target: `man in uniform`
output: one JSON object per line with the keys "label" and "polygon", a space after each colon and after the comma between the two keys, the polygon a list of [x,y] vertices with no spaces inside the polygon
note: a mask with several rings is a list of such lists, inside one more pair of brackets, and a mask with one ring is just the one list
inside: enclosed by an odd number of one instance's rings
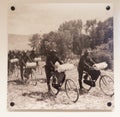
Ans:
{"label": "man in uniform", "polygon": [[48,93],[50,94],[51,93],[50,90],[50,77],[51,77],[53,72],[55,72],[55,63],[58,62],[61,64],[62,64],[62,63],[58,57],[57,54],[56,50],[50,50],[52,51],[48,52],[46,59],[45,71],[46,73],[47,81]]}
{"label": "man in uniform", "polygon": [[[95,63],[90,57],[89,52],[86,50],[84,53],[84,55],[82,55],[79,62],[78,67],[79,81],[80,91],[82,91],[82,90],[86,92],[86,91],[83,86],[82,83],[83,71],[85,71],[90,75],[92,79],[97,79],[100,74],[100,71],[99,70],[95,70],[93,67],[93,66]],[[90,86],[92,86],[94,85],[89,83]],[[87,77],[87,76],[88,75],[84,76]]]}

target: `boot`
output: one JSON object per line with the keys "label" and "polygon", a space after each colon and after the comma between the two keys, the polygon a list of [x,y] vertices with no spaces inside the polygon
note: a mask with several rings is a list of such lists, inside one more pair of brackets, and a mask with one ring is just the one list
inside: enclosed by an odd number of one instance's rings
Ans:
{"label": "boot", "polygon": [[53,87],[58,90],[60,89],[60,85],[58,84],[52,84]]}
{"label": "boot", "polygon": [[83,81],[83,82],[88,85],[92,87],[95,87],[96,86],[94,81],[86,80]]}

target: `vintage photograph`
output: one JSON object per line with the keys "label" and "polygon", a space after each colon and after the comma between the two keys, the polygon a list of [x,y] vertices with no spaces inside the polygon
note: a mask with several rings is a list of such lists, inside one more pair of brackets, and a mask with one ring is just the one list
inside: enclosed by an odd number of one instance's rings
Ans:
{"label": "vintage photograph", "polygon": [[114,81],[113,48],[113,9],[111,4],[103,3],[45,3],[36,2],[32,3],[17,3],[13,5],[8,5],[8,71],[7,90],[8,88],[7,97],[7,106],[8,110],[15,110],[21,111],[19,110],[27,111],[25,110],[38,111],[111,111],[114,107]]}

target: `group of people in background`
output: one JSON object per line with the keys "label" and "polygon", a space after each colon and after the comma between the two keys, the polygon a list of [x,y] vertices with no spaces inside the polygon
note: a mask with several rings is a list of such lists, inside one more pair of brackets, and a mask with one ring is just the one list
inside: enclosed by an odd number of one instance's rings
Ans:
{"label": "group of people in background", "polygon": [[[26,51],[9,51],[8,54],[8,75],[10,70],[12,70],[10,71],[14,70],[14,64],[18,64],[16,65],[19,66],[20,70],[20,74],[22,81],[24,76],[26,77],[24,78],[28,78],[29,77],[30,69],[26,69],[23,75],[24,66],[25,67],[27,62],[33,62],[35,57],[39,56],[37,53],[36,54],[34,50],[28,51],[30,50]],[[17,58],[19,60],[20,61],[12,64],[11,64],[10,60],[13,59]]]}

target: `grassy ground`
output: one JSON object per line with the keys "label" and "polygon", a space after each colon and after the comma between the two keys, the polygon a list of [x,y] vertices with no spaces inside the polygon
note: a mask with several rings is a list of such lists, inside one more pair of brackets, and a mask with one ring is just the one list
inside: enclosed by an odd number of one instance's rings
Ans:
{"label": "grassy ground", "polygon": [[[75,103],[72,102],[68,99],[64,90],[59,93],[56,98],[50,97],[52,98],[49,98],[47,92],[47,88],[45,75],[44,68],[41,75],[37,73],[37,76],[38,82],[36,86],[30,85],[23,85],[20,81],[20,77],[16,78],[17,77],[9,77],[8,80],[8,109],[11,110],[64,110],[62,111],[71,110],[75,110],[79,111],[86,110],[84,111],[97,110],[95,111],[104,110],[102,111],[108,110],[112,110],[114,106],[114,96],[112,97],[107,96],[103,94],[99,87],[98,82],[95,84],[97,85],[96,87],[91,89],[88,93],[82,94],[80,94],[78,101]],[[76,67],[75,69],[71,71],[67,71],[66,74],[67,78],[73,79],[77,84],[78,86],[78,75]],[[104,74],[108,74],[109,75],[113,78],[113,72],[109,70],[107,71],[103,71]],[[113,103],[112,104],[112,106],[108,107],[107,104],[109,102]],[[10,106],[11,101],[12,103],[13,101],[15,105],[14,106]],[[64,89],[64,84],[62,88]]]}

